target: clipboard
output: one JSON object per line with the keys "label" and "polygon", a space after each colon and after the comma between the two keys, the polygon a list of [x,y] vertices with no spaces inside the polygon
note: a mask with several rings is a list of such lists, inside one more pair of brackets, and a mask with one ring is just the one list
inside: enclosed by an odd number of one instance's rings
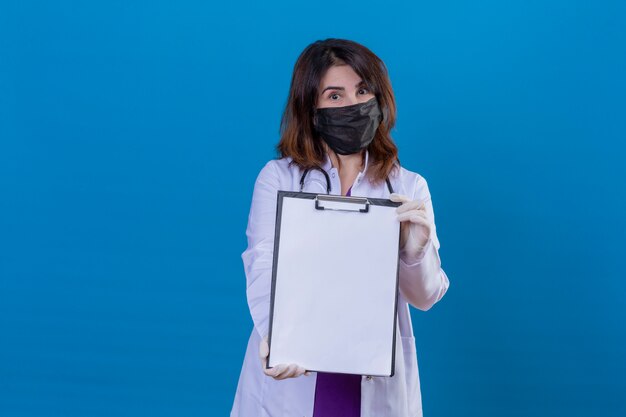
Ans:
{"label": "clipboard", "polygon": [[398,307],[400,226],[395,209],[401,204],[387,199],[332,195],[301,192],[278,191],[275,230],[268,343],[270,348],[267,363],[268,369],[280,363],[297,363],[309,371],[382,376],[393,376],[395,366],[397,312]]}

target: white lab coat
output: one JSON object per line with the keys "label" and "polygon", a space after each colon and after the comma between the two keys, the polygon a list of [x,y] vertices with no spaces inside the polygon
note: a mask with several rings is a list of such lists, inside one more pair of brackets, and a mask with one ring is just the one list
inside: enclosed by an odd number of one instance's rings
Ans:
{"label": "white lab coat", "polygon": [[[242,255],[247,283],[247,299],[254,325],[247,347],[230,417],[309,417],[313,416],[314,396],[317,373],[311,372],[309,376],[276,380],[264,374],[259,356],[260,339],[268,334],[275,216],[278,190],[299,191],[302,172],[296,165],[290,165],[290,157],[269,161],[260,172],[255,183],[247,228],[248,246]],[[449,286],[449,280],[441,266],[438,250],[440,246],[434,229],[422,259],[410,265],[400,259],[399,282],[400,288],[396,337],[395,372],[393,377],[381,377],[361,376],[361,417],[415,417],[422,416],[421,396],[415,342],[409,310],[409,304],[425,312],[442,298]],[[426,180],[418,174],[401,168],[389,177],[394,192],[406,195],[412,199],[420,198],[433,208]],[[384,198],[388,198],[389,192],[384,182],[374,185],[365,177],[369,156],[366,150],[364,169],[358,175],[352,187],[351,195]],[[326,181],[324,175],[317,170],[310,170],[302,191],[320,193],[326,193]],[[338,172],[327,155],[323,168],[330,175],[332,194],[340,194],[341,190]]]}

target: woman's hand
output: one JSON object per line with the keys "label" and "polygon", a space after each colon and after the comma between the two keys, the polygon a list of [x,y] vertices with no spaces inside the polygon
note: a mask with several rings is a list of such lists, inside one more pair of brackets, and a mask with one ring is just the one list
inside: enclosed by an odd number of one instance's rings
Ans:
{"label": "woman's hand", "polygon": [[403,260],[409,264],[416,262],[421,258],[429,240],[434,229],[434,225],[429,219],[431,213],[427,213],[427,205],[423,202],[419,200],[411,200],[406,196],[394,193],[390,195],[391,201],[403,203],[396,210],[398,214],[398,219],[401,223],[401,231],[400,248]]}
{"label": "woman's hand", "polygon": [[269,347],[266,336],[260,341],[259,354],[262,364],[262,368],[265,374],[272,377],[277,380],[280,380],[292,377],[298,377],[302,375],[308,376],[310,373],[300,366],[296,364],[278,364],[270,369],[266,369],[267,359],[269,352]]}

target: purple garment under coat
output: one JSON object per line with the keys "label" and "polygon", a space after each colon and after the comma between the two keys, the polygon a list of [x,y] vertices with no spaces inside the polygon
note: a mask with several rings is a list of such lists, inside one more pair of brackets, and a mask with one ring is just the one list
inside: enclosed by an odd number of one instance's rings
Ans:
{"label": "purple garment under coat", "polygon": [[361,386],[361,375],[330,373],[318,372],[315,393],[313,417],[360,417]]}

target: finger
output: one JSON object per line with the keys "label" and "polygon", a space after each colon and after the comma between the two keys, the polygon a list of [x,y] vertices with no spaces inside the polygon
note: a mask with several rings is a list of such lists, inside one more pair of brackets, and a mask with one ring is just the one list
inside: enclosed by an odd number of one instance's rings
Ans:
{"label": "finger", "polygon": [[266,339],[265,338],[260,342],[259,351],[259,355],[261,359],[263,359],[267,357],[269,353],[269,346]]}
{"label": "finger", "polygon": [[422,211],[418,210],[412,210],[407,212],[399,214],[398,213],[398,217],[397,217],[400,222],[408,221],[412,221],[411,219],[414,217],[419,217],[427,221],[428,221],[428,219],[426,215],[427,214]]}
{"label": "finger", "polygon": [[404,213],[398,216],[398,220],[402,222],[403,221],[409,221],[410,223],[417,224],[421,225],[428,228],[432,228],[431,223],[431,222],[421,215],[419,213]]}
{"label": "finger", "polygon": [[302,375],[304,373],[305,369],[302,367],[296,364],[290,364],[285,372],[278,377],[277,379],[282,379],[298,377]]}
{"label": "finger", "polygon": [[424,208],[424,204],[422,201],[418,200],[414,200],[405,203],[398,207],[396,210],[397,213],[401,213],[405,212],[409,210],[418,209],[422,209]]}
{"label": "finger", "polygon": [[305,372],[306,371],[304,367],[297,365],[295,371],[293,375],[293,377],[298,377],[302,376]]}
{"label": "finger", "polygon": [[416,216],[415,216],[410,219],[411,223],[411,224],[415,224],[420,226],[425,229],[423,233],[429,236],[431,232],[431,224],[429,221]]}
{"label": "finger", "polygon": [[264,369],[264,373],[269,376],[274,377],[282,372],[284,372],[284,370],[286,366],[285,364],[279,364],[269,369]]}
{"label": "finger", "polygon": [[409,197],[399,194],[395,193],[391,193],[389,198],[391,201],[396,202],[402,202],[402,203],[406,202],[411,201]]}
{"label": "finger", "polygon": [[298,365],[294,364],[290,364],[285,367],[283,371],[276,374],[274,378],[280,380],[292,377],[294,377],[298,369]]}

